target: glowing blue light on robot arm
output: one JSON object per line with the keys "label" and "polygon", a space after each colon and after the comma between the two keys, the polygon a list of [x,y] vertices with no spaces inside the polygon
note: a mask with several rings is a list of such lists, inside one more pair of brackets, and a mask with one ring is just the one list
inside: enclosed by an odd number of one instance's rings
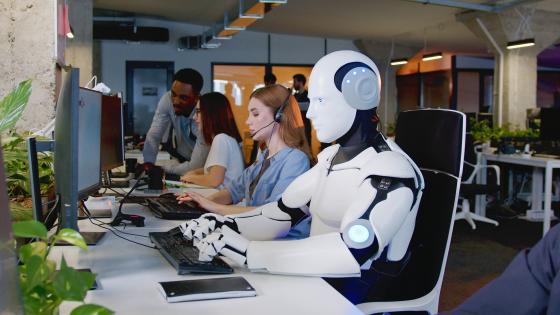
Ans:
{"label": "glowing blue light on robot arm", "polygon": [[359,249],[368,247],[372,244],[375,238],[375,234],[373,228],[368,220],[364,219],[357,219],[347,225],[346,226],[343,231],[342,234],[344,242],[351,248],[355,248]]}
{"label": "glowing blue light on robot arm", "polygon": [[348,231],[348,235],[352,241],[358,243],[362,243],[368,240],[370,235],[369,230],[365,227],[362,225],[354,225],[350,227]]}

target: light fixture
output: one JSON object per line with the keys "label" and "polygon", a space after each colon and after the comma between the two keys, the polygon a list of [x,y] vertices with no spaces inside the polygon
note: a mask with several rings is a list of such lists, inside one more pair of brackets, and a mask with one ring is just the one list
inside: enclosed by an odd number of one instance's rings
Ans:
{"label": "light fixture", "polygon": [[441,52],[435,52],[437,53],[432,53],[424,55],[423,56],[422,60],[424,61],[428,61],[435,60],[443,58],[443,56]]}
{"label": "light fixture", "polygon": [[232,36],[222,36],[214,35],[213,34],[212,39],[221,40],[228,40],[232,39]]}
{"label": "light fixture", "polygon": [[70,39],[73,39],[74,37],[74,32],[71,26],[69,26],[69,29],[67,33],[66,32],[66,37]]}
{"label": "light fixture", "polygon": [[69,18],[69,11],[68,4],[64,4],[63,9],[63,17],[62,15],[63,23],[63,33],[67,38],[71,39],[75,38],[74,37],[73,31],[70,25]]}
{"label": "light fixture", "polygon": [[408,63],[408,59],[406,58],[400,58],[398,59],[392,59],[390,63],[390,65],[394,66],[403,65]]}
{"label": "light fixture", "polygon": [[259,0],[260,3],[264,3],[277,4],[287,4],[288,1],[286,0]]}
{"label": "light fixture", "polygon": [[508,42],[507,45],[507,49],[515,49],[520,48],[533,46],[535,45],[535,41],[534,38],[528,38],[530,39],[526,39]]}
{"label": "light fixture", "polygon": [[244,0],[239,0],[239,13],[238,18],[243,19],[263,19],[264,17],[264,7],[261,6],[263,5],[258,5],[258,3],[254,6],[249,8],[246,10],[244,6]]}

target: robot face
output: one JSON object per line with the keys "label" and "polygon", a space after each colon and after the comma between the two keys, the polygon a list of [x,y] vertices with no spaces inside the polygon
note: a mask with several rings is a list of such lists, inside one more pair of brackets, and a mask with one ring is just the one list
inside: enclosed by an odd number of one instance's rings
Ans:
{"label": "robot face", "polygon": [[357,109],[364,110],[377,107],[379,100],[380,82],[378,69],[371,59],[360,53],[353,51],[337,51],[322,57],[314,66],[309,79],[309,93],[310,105],[306,116],[311,120],[316,131],[318,140],[322,142],[331,142],[337,140],[349,131],[355,119]]}
{"label": "robot face", "polygon": [[319,141],[325,143],[329,143],[336,140],[345,134],[352,126],[357,110],[347,105],[341,92],[337,90],[333,83],[332,76],[321,76],[315,70],[317,66],[315,66],[310,76],[309,93],[310,104],[307,112],[306,117],[311,120]]}

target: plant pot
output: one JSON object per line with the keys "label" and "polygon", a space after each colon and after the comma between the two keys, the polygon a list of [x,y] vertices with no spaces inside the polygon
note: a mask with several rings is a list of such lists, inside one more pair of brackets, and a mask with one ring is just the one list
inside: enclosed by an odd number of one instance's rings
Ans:
{"label": "plant pot", "polygon": [[481,146],[482,152],[483,153],[487,154],[491,154],[495,151],[494,150],[491,146],[491,144],[489,140],[484,142],[483,142]]}

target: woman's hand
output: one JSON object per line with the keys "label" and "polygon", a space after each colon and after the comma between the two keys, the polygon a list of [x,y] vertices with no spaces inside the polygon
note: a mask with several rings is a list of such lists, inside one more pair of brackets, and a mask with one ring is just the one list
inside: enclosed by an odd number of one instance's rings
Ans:
{"label": "woman's hand", "polygon": [[193,177],[194,174],[192,174],[189,172],[186,173],[186,174],[180,177],[180,181],[184,182],[185,183],[192,183]]}
{"label": "woman's hand", "polygon": [[205,209],[213,213],[222,214],[218,212],[220,205],[220,204],[210,200],[199,194],[194,192],[186,192],[176,198],[180,204],[181,203],[189,201],[193,201],[197,203],[200,207]]}

